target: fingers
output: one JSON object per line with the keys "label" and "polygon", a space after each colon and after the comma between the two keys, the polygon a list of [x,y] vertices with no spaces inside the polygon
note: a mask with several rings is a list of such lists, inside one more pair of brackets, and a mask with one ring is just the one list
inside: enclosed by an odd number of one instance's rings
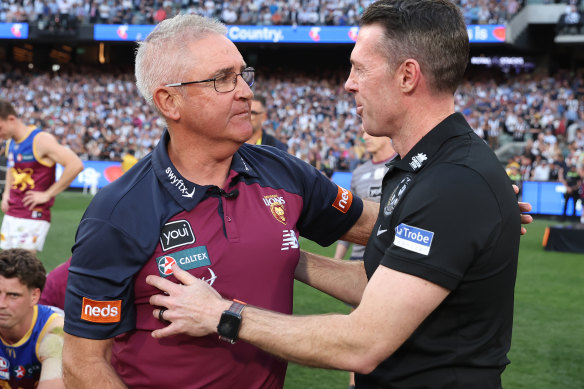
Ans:
{"label": "fingers", "polygon": [[532,209],[532,207],[530,203],[526,202],[518,202],[519,208],[522,213],[526,212],[530,212]]}
{"label": "fingers", "polygon": [[533,217],[531,215],[527,214],[521,214],[521,224],[529,224],[533,222]]}
{"label": "fingers", "polygon": [[197,278],[193,276],[189,273],[186,271],[182,269],[181,269],[176,263],[172,265],[172,270],[174,275],[177,279],[179,281],[184,285],[190,285],[194,282],[196,282]]}
{"label": "fingers", "polygon": [[151,296],[149,302],[153,306],[152,315],[157,319],[169,325],[164,328],[158,329],[152,332],[153,338],[160,338],[178,334],[187,334],[193,336],[204,336],[216,330],[218,317],[232,303],[226,299],[223,303],[221,296],[206,282],[195,277],[173,264],[172,268],[173,274],[180,283],[176,283],[155,275],[146,276],[146,283],[158,289],[163,293]]}
{"label": "fingers", "polygon": [[37,199],[37,192],[28,191],[25,195],[23,199],[23,205],[29,209],[30,210],[32,210],[36,205],[40,203]]}
{"label": "fingers", "polygon": [[[527,214],[522,214],[520,215],[521,225],[522,223],[521,230],[521,235],[525,235],[527,232],[526,228],[522,225],[526,225],[529,224],[533,222],[533,218],[531,215]],[[529,207],[529,210],[531,210],[531,207]]]}
{"label": "fingers", "polygon": [[512,185],[513,189],[516,195],[519,193],[519,189],[517,185],[513,184]]}
{"label": "fingers", "polygon": [[[168,296],[166,295],[159,294],[155,294],[150,297],[149,302],[152,306],[161,307],[165,309],[169,308],[169,301],[167,300]],[[153,311],[157,311],[156,309]]]}
{"label": "fingers", "polygon": [[160,290],[166,292],[174,285],[176,285],[174,283],[159,276],[152,275],[148,275],[146,278],[146,283],[150,285],[155,287]]}
{"label": "fingers", "polygon": [[[172,323],[171,322],[168,326],[152,331],[151,336],[154,338],[162,338],[174,335],[181,333],[178,326]],[[165,312],[165,317],[168,313],[169,312]]]}
{"label": "fingers", "polygon": [[163,308],[154,309],[153,312],[153,316],[161,322],[165,324],[170,324],[171,322],[172,321],[168,320],[169,312],[168,314],[168,309],[163,307]]}
{"label": "fingers", "polygon": [[30,197],[32,196],[25,196],[23,199],[23,205],[29,209],[30,210],[33,206],[34,208],[34,200]]}
{"label": "fingers", "polygon": [[[185,291],[180,289],[185,285],[190,285],[197,281],[197,279],[189,273],[181,269],[178,265],[174,264],[172,267],[173,274],[181,284],[178,284],[162,277],[154,275],[150,275],[146,277],[146,283],[158,289],[166,294],[158,294],[150,296],[149,303],[152,305],[167,308],[171,308],[170,305],[169,297],[173,295],[176,296]],[[152,313],[158,314],[159,310],[155,309]],[[168,311],[164,314],[168,316]],[[168,320],[166,316],[165,319]]]}

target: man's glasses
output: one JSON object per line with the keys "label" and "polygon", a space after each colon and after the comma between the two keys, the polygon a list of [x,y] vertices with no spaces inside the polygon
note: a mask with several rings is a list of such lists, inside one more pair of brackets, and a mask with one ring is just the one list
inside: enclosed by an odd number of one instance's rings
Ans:
{"label": "man's glasses", "polygon": [[165,87],[174,87],[183,86],[191,84],[204,83],[213,81],[215,90],[220,93],[225,93],[233,91],[235,89],[237,82],[237,77],[240,76],[249,87],[253,86],[255,79],[255,70],[252,66],[244,69],[241,73],[230,72],[220,76],[214,78],[203,80],[186,82],[166,84]]}

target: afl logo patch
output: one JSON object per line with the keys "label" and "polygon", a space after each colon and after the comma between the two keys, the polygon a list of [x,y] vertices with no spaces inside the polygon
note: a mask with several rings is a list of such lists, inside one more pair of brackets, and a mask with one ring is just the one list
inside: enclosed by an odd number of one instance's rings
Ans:
{"label": "afl logo patch", "polygon": [[412,180],[412,176],[405,176],[402,180],[394,190],[388,200],[384,208],[384,215],[387,216],[391,215],[391,214],[399,202],[408,186]]}

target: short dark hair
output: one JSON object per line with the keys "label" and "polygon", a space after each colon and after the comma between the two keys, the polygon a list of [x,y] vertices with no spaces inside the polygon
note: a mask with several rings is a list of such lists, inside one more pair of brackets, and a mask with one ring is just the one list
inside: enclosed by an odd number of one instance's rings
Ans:
{"label": "short dark hair", "polygon": [[264,108],[266,108],[266,100],[264,96],[259,94],[257,95],[254,94],[252,101],[257,101],[261,103]]}
{"label": "short dark hair", "polygon": [[44,287],[46,279],[46,271],[42,263],[31,251],[23,249],[10,249],[0,251],[0,275],[6,278],[18,278],[21,283],[32,289],[38,288],[42,291]]}
{"label": "short dark hair", "polygon": [[430,88],[437,92],[449,92],[454,93],[462,79],[468,63],[469,53],[469,40],[465,22],[459,7],[448,0],[379,0],[369,6],[363,14],[360,20],[360,26],[379,25],[385,29],[385,39],[380,44],[380,49],[386,53],[391,71],[395,70],[402,62],[409,58],[415,59],[420,65],[422,71],[428,79]]}
{"label": "short dark hair", "polygon": [[12,115],[18,117],[18,116],[14,108],[10,102],[4,100],[0,100],[0,119],[5,120],[7,119],[9,115]]}

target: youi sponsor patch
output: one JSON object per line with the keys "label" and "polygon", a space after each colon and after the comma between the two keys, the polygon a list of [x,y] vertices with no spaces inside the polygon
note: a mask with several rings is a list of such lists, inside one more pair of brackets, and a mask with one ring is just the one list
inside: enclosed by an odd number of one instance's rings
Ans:
{"label": "youi sponsor patch", "polygon": [[402,223],[395,228],[395,232],[394,245],[423,255],[428,255],[434,235],[434,232],[428,231]]}
{"label": "youi sponsor patch", "polygon": [[175,221],[169,222],[163,226],[160,237],[160,241],[162,250],[165,251],[178,247],[194,243],[196,239],[189,222],[186,220],[179,220]]}

